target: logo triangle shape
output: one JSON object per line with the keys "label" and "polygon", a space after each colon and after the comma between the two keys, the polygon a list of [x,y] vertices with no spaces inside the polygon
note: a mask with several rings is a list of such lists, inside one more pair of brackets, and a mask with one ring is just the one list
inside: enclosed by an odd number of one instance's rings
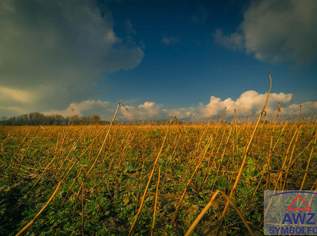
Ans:
{"label": "logo triangle shape", "polygon": [[[296,196],[288,206],[288,208],[287,206],[288,211],[296,211],[311,212],[311,207],[307,201],[302,195],[298,194]],[[301,207],[298,207],[299,206]]]}

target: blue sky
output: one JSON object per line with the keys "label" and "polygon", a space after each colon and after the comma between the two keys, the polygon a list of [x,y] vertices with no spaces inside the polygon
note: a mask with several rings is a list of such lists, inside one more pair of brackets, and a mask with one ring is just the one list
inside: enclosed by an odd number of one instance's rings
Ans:
{"label": "blue sky", "polygon": [[[261,107],[261,100],[267,87],[267,73],[273,72],[273,91],[276,96],[272,101],[271,111],[278,104],[282,104],[288,112],[294,112],[296,106],[306,103],[307,111],[315,112],[317,96],[317,30],[316,1],[310,0],[260,1],[151,1],[129,0],[73,0],[61,1],[31,0],[27,2],[20,0],[4,0],[0,5],[1,36],[0,41],[0,115],[10,116],[34,111],[38,111],[50,114],[59,113],[66,115],[99,113],[105,117],[112,112],[117,102],[123,102],[131,113],[125,115],[131,119],[158,118],[173,115],[211,118],[224,110],[231,111],[237,109],[247,113]],[[256,94],[247,92],[255,90]]]}
{"label": "blue sky", "polygon": [[[117,72],[106,77],[104,81],[104,87],[106,91],[105,99],[118,100],[154,100],[160,103],[176,106],[194,105],[200,102],[204,102],[209,99],[210,95],[218,96],[223,98],[230,97],[237,98],[243,91],[251,89],[263,92],[267,86],[266,76],[269,71],[273,73],[274,86],[273,90],[294,93],[297,102],[316,99],[317,84],[316,79],[316,64],[304,65],[263,62],[240,50],[229,50],[214,42],[213,34],[218,28],[226,32],[236,31],[243,19],[243,13],[250,3],[246,1],[236,1],[220,2],[213,4],[209,1],[193,2],[187,1],[171,4],[165,1],[145,4],[132,1],[130,4],[122,2],[110,4],[114,20],[114,30],[119,35],[124,35],[126,21],[130,22],[135,30],[135,40],[143,45],[144,57],[139,66],[132,70]],[[165,37],[175,38],[176,42],[166,46],[161,39]]]}

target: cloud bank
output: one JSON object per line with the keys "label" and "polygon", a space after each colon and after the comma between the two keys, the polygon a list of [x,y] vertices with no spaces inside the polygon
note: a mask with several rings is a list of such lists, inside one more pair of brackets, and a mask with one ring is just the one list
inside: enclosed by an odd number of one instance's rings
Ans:
{"label": "cloud bank", "polygon": [[274,63],[295,63],[299,64],[306,63],[310,63],[316,60],[317,54],[317,1],[313,0],[303,0],[299,1],[295,0],[278,1],[274,0],[253,1],[244,14],[243,20],[236,32],[226,35],[221,30],[217,30],[214,34],[214,41],[219,44],[227,48],[244,48],[247,53],[251,54],[257,59],[265,62]]}
{"label": "cloud bank", "polygon": [[[242,93],[238,98],[234,99],[230,98],[222,99],[211,95],[209,102],[205,104],[199,104],[196,106],[188,107],[170,108],[156,103],[152,101],[145,101],[144,103],[135,105],[125,104],[120,109],[118,117],[119,120],[133,121],[169,119],[176,116],[178,119],[192,121],[198,121],[222,118],[230,118],[234,115],[241,117],[251,117],[259,113],[261,110],[265,101],[265,95],[253,90],[249,90]],[[313,115],[317,115],[317,101],[309,101],[299,104],[295,104],[291,103],[293,96],[291,93],[271,93],[268,106],[266,111],[269,116],[279,111],[281,116],[289,117],[298,115],[299,113],[308,116]],[[60,114],[68,116],[75,115],[100,114],[105,119],[110,119],[117,105],[106,101],[94,100],[88,100],[77,103],[71,103],[65,110],[45,112],[48,114]]]}
{"label": "cloud bank", "polygon": [[51,108],[60,108],[73,101],[75,97],[79,101],[87,98],[93,93],[96,82],[104,76],[114,71],[131,69],[137,66],[143,58],[143,51],[131,38],[127,40],[118,37],[114,31],[111,12],[106,10],[102,15],[94,0],[56,0],[52,1],[42,0],[0,0],[0,103],[4,106],[0,108],[0,114],[10,114],[9,110],[16,108],[27,111],[32,110],[39,110]]}

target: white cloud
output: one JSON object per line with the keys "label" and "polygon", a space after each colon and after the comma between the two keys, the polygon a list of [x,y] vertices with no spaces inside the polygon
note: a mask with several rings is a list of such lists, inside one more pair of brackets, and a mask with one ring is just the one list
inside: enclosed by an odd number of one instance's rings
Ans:
{"label": "white cloud", "polygon": [[62,110],[51,110],[43,113],[48,115],[53,114],[59,114],[65,116],[84,115],[99,114],[103,115],[104,118],[110,118],[108,117],[113,111],[113,104],[107,101],[95,100],[86,100],[84,101],[71,103],[66,109]]}
{"label": "white cloud", "polygon": [[311,62],[315,60],[317,56],[317,1],[313,0],[290,0],[284,1],[266,0],[252,2],[244,14],[244,18],[237,32],[224,36],[221,31],[216,32],[214,36],[216,42],[228,48],[235,48],[241,37],[243,44],[246,51],[262,61],[273,63],[287,62],[304,63]]}
{"label": "white cloud", "polygon": [[[230,116],[235,112],[241,116],[253,115],[261,111],[262,108],[265,101],[266,94],[260,94],[253,90],[248,90],[243,93],[235,100],[229,98],[222,100],[217,97],[211,96],[209,103],[201,107],[200,110],[201,116],[207,118],[216,116],[225,113]],[[292,98],[292,94],[288,93],[271,93],[267,110],[267,112],[274,110],[278,106],[284,106],[290,102]]]}
{"label": "white cloud", "polygon": [[197,115],[197,108],[195,107],[181,107],[179,108],[165,108],[164,111],[166,115],[167,113],[167,118],[170,117],[177,117],[178,119],[185,120],[194,120],[198,118]]}
{"label": "white cloud", "polygon": [[316,115],[317,111],[317,101],[310,101],[306,102],[298,104],[292,104],[284,109],[282,109],[282,113],[289,116],[297,115],[301,114],[308,115]]}
{"label": "white cloud", "polygon": [[[232,117],[234,113],[239,117],[255,116],[260,112],[264,104],[266,95],[253,90],[249,90],[244,92],[236,99],[229,98],[223,99],[211,95],[209,102],[205,104],[199,104],[196,106],[170,108],[156,103],[152,101],[146,101],[143,103],[135,105],[124,104],[120,109],[117,118],[119,120],[126,120],[130,121],[143,120],[152,120],[169,119],[176,116],[179,119],[196,121],[212,119],[221,117],[226,118]],[[294,96],[290,93],[281,93],[271,93],[268,106],[266,110],[267,114],[271,115],[279,109],[281,113],[280,114],[286,117],[290,117],[298,115],[300,113],[308,116],[317,114],[317,101],[309,101],[298,104],[292,104],[291,101]],[[60,114],[65,116],[78,115],[85,115],[98,114],[102,116],[102,118],[110,120],[111,119],[116,108],[116,104],[107,101],[95,100],[86,100],[84,101],[70,104],[65,110],[52,110],[44,114]]]}
{"label": "white cloud", "polygon": [[120,110],[122,115],[124,119],[131,120],[140,120],[157,119],[161,118],[163,114],[161,107],[155,103],[151,101],[145,101],[144,103],[136,106],[130,105],[128,105],[122,106]]}
{"label": "white cloud", "polygon": [[[81,100],[96,96],[94,89],[96,82],[106,75],[114,71],[131,69],[137,66],[143,58],[143,50],[129,37],[129,43],[125,42],[124,38],[119,38],[113,28],[111,12],[106,10],[101,16],[100,9],[96,6],[95,1],[85,0],[56,0],[52,1],[38,0],[0,0],[0,87],[23,91],[37,95],[37,100],[26,99],[29,103],[23,105],[25,110],[41,110],[58,109],[75,100]],[[11,97],[13,102],[22,97],[21,92],[19,96],[8,96],[8,101]],[[9,106],[11,101],[1,105]],[[0,113],[5,113],[1,108]]]}

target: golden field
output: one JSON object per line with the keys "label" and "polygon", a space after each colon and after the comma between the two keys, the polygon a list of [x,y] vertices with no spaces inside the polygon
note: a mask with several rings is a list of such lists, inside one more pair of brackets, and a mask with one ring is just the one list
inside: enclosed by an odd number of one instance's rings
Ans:
{"label": "golden field", "polygon": [[105,235],[149,234],[158,235],[190,235],[262,235],[263,219],[263,190],[304,189],[317,189],[317,181],[316,124],[312,122],[250,123],[232,123],[193,124],[149,125],[129,125],[51,126],[0,126],[0,163],[0,232],[11,235],[16,233],[34,235],[43,234],[82,235],[86,234]]}

